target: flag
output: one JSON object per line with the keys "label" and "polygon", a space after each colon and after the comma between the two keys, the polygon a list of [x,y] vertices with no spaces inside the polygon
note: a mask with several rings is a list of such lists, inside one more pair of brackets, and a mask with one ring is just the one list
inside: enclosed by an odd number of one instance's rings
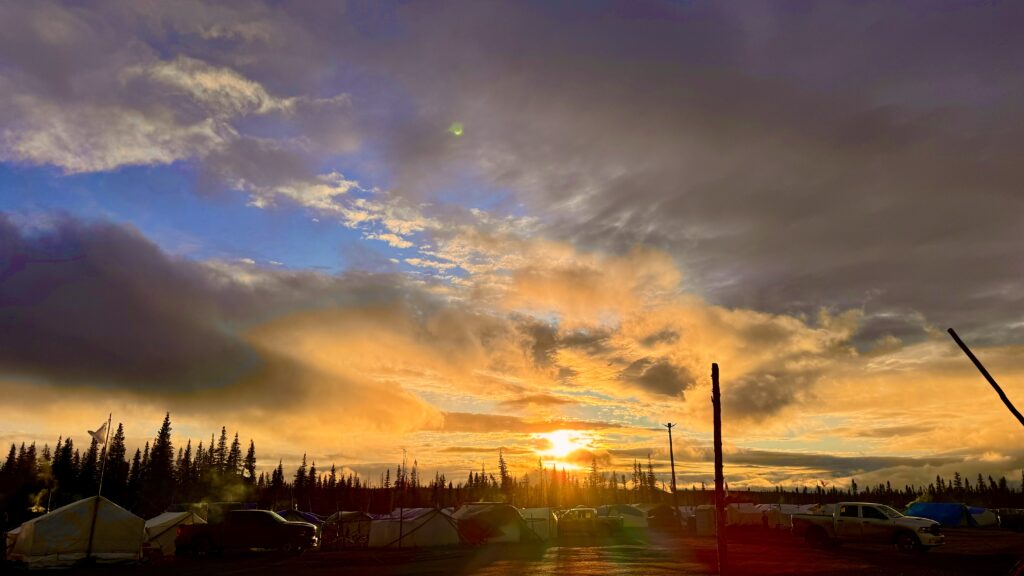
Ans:
{"label": "flag", "polygon": [[98,430],[94,431],[88,431],[88,434],[94,439],[101,445],[105,444],[107,427],[107,422],[104,422]]}

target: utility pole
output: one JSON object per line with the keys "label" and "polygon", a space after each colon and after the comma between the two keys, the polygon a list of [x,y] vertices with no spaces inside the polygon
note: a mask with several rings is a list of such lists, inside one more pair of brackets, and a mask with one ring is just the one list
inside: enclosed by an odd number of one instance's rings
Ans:
{"label": "utility pole", "polygon": [[404,530],[404,504],[405,478],[407,473],[406,469],[407,465],[407,453],[405,448],[402,448],[403,452],[402,471],[399,477],[402,485],[399,494],[399,531],[398,548],[402,547],[403,534]]}
{"label": "utility pole", "polygon": [[721,430],[722,425],[721,416],[721,398],[719,382],[719,368],[717,363],[712,363],[712,395],[714,435],[713,440],[714,454],[716,529],[718,556],[719,574],[725,574],[727,562],[727,544],[725,535],[726,513],[726,505],[723,490],[724,481]]}
{"label": "utility pole", "polygon": [[681,523],[679,513],[679,507],[677,497],[677,491],[675,467],[674,462],[674,451],[672,439],[672,429],[676,425],[673,423],[667,423],[663,425],[668,429],[670,453],[671,479],[671,487],[674,513],[681,526]]}

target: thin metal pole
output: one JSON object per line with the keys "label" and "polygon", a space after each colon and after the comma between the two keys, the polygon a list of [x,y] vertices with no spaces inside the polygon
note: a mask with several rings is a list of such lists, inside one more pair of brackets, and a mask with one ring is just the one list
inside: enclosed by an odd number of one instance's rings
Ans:
{"label": "thin metal pole", "polygon": [[727,543],[725,535],[726,512],[723,489],[724,480],[721,430],[722,426],[721,415],[721,399],[719,381],[719,369],[717,363],[712,363],[712,393],[714,436],[713,442],[714,454],[716,528],[718,555],[719,574],[725,574],[727,563]]}
{"label": "thin metal pole", "polygon": [[681,525],[677,495],[676,477],[674,459],[674,449],[672,439],[672,428],[676,425],[673,423],[667,423],[664,425],[668,430],[670,452],[671,480],[672,501],[673,499],[674,514],[677,519],[677,522]]}
{"label": "thin metal pole", "polygon": [[97,495],[93,507],[90,529],[85,559],[90,561],[93,546],[95,529],[100,503],[102,498],[101,494],[106,461],[107,447],[109,441],[110,427],[112,416],[110,412],[108,419],[103,447],[103,455],[101,467],[101,473]]}
{"label": "thin metal pole", "polygon": [[99,478],[98,497],[100,494],[101,496],[105,472],[105,466],[107,461],[109,440],[112,417],[112,413],[108,413],[108,418],[105,437],[102,452],[102,458],[100,480]]}
{"label": "thin metal pole", "polygon": [[1024,426],[1024,417],[1015,407],[992,376],[989,373],[979,360],[959,337],[953,328],[949,328],[948,332],[951,336],[997,393],[1002,401],[1010,411],[1018,420]]}

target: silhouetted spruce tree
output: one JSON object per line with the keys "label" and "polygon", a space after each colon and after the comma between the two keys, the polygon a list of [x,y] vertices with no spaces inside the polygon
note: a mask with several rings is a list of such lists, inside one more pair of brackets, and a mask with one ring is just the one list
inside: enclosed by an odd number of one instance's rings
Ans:
{"label": "silhouetted spruce tree", "polygon": [[176,480],[178,484],[178,492],[180,501],[185,502],[190,502],[196,500],[193,488],[195,476],[191,443],[191,439],[188,439],[180,460],[176,474]]}
{"label": "silhouetted spruce tree", "polygon": [[303,454],[302,461],[293,478],[293,500],[292,505],[302,505],[305,501],[306,497],[307,475],[307,463],[306,454]]}
{"label": "silhouetted spruce tree", "polygon": [[98,465],[99,445],[97,440],[93,437],[88,451],[82,460],[78,478],[78,494],[82,497],[86,497],[96,495],[98,487],[98,482],[99,472]]}
{"label": "silhouetted spruce tree", "polygon": [[[214,452],[214,469],[217,476],[220,476],[226,473],[227,456],[228,452],[226,427],[223,427]],[[211,446],[212,444],[212,436],[211,438]]]}
{"label": "silhouetted spruce tree", "polygon": [[242,472],[242,458],[238,434],[236,431],[227,456],[225,464],[226,471],[226,475],[233,480],[240,477]]}
{"label": "silhouetted spruce tree", "polygon": [[106,468],[104,474],[103,495],[122,506],[128,506],[127,492],[128,486],[129,464],[126,459],[125,436],[123,426],[120,422],[116,431],[111,439],[107,456]]}
{"label": "silhouetted spruce tree", "polygon": [[171,436],[172,429],[169,413],[167,413],[150,450],[148,467],[142,493],[143,498],[141,510],[147,518],[155,515],[164,512],[174,499],[174,454]]}

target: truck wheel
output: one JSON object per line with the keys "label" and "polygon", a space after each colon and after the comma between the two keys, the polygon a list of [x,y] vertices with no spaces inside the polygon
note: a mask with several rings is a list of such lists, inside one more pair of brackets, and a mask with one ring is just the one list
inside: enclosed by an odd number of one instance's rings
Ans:
{"label": "truck wheel", "polygon": [[902,532],[897,536],[896,543],[896,547],[900,552],[907,553],[919,552],[922,548],[919,540],[915,534],[908,532]]}
{"label": "truck wheel", "polygon": [[805,540],[811,547],[818,548],[823,548],[828,544],[829,540],[828,536],[823,528],[816,526],[810,526],[805,533]]}

